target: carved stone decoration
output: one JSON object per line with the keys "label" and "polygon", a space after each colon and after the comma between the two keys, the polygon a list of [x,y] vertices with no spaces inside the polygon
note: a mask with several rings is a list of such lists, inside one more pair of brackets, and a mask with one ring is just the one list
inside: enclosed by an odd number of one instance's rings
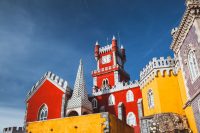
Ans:
{"label": "carved stone decoration", "polygon": [[191,131],[188,126],[187,121],[187,119],[183,116],[177,114],[171,113],[161,113],[163,114],[158,114],[154,115],[154,116],[152,120],[152,122],[150,126],[150,132],[153,133],[174,133],[178,131],[185,133],[190,133]]}

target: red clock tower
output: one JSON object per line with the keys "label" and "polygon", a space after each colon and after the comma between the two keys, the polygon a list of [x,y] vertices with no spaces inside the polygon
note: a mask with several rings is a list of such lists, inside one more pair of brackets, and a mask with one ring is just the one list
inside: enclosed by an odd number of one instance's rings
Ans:
{"label": "red clock tower", "polygon": [[110,45],[108,45],[104,47],[100,47],[100,46],[97,41],[95,47],[95,58],[97,62],[97,70],[96,70],[92,72],[94,89],[110,88],[114,86],[119,82],[127,82],[131,79],[130,78],[129,74],[125,72],[124,68],[124,64],[126,61],[125,49],[124,49],[122,45],[121,48],[118,48],[117,41],[115,37],[113,35],[112,44]]}
{"label": "red clock tower", "polygon": [[93,111],[97,113],[100,112],[105,112],[105,111],[115,115],[117,117],[131,126],[133,126],[135,130],[135,132],[140,132],[139,125],[139,117],[141,117],[143,113],[142,111],[142,107],[141,100],[142,102],[142,97],[140,89],[138,82],[132,82],[131,83],[129,74],[124,70],[124,65],[126,61],[126,56],[124,47],[122,46],[119,48],[115,37],[113,37],[112,42],[111,44],[106,46],[102,47],[101,48],[97,41],[95,47],[95,59],[97,62],[97,70],[92,71],[93,83],[93,90],[92,97],[90,97],[91,102],[92,100]]}

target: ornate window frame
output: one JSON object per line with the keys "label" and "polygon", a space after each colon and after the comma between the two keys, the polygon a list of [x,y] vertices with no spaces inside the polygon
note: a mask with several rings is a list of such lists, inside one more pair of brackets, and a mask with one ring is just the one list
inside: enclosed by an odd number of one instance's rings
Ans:
{"label": "ornate window frame", "polygon": [[126,119],[127,124],[131,126],[136,126],[137,125],[136,118],[135,114],[133,112],[129,112]]}
{"label": "ornate window frame", "polygon": [[108,99],[108,105],[110,106],[115,105],[115,98],[113,94],[111,94]]}
{"label": "ornate window frame", "polygon": [[154,94],[152,89],[149,89],[147,93],[148,106],[150,110],[151,109],[154,108],[155,104],[154,99]]}
{"label": "ornate window frame", "polygon": [[92,103],[93,110],[94,108],[95,110],[98,106],[98,103],[96,98],[93,98]]}
{"label": "ornate window frame", "polygon": [[133,102],[134,100],[134,95],[132,91],[130,90],[128,90],[126,94],[126,102]]}
{"label": "ornate window frame", "polygon": [[193,83],[197,80],[200,75],[200,73],[198,64],[195,53],[195,52],[196,51],[191,49],[188,53],[187,57],[188,61],[188,66],[191,79],[192,83]]}
{"label": "ornate window frame", "polygon": [[40,108],[38,112],[38,121],[40,121],[47,120],[48,116],[48,106],[45,104],[43,104]]}

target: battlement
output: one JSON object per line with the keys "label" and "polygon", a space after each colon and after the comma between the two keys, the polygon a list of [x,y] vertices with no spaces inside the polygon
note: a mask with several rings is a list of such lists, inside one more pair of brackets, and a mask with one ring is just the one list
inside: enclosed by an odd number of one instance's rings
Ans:
{"label": "battlement", "polygon": [[96,74],[109,71],[112,70],[118,70],[119,69],[119,65],[115,65],[111,66],[103,68],[96,70],[92,71],[92,74]]}
{"label": "battlement", "polygon": [[93,88],[93,92],[92,95],[95,96],[99,96],[99,95],[111,93],[119,91],[128,89],[132,88],[139,87],[139,82],[137,81],[130,82],[132,81],[128,82],[119,82],[114,86],[111,88],[106,88],[102,89],[98,88]]}
{"label": "battlement", "polygon": [[52,82],[64,91],[64,92],[68,90],[69,92],[70,90],[70,88],[68,82],[58,76],[51,72],[46,72],[41,78],[31,89],[28,93],[27,96],[27,100],[36,92],[38,88],[45,80],[46,79],[50,80]]}
{"label": "battlement", "polygon": [[186,6],[191,5],[189,4],[194,4],[199,3],[199,0],[186,0]]}
{"label": "battlement", "polygon": [[25,131],[23,127],[8,127],[3,129],[3,133],[25,133]]}
{"label": "battlement", "polygon": [[112,44],[108,45],[105,45],[107,46],[101,47],[99,48],[99,52],[100,54],[105,53],[106,53],[112,50]]}
{"label": "battlement", "polygon": [[172,59],[170,56],[165,59],[164,57],[160,57],[159,59],[155,58],[152,59],[152,61],[150,61],[148,65],[147,64],[145,68],[143,68],[143,69],[140,73],[140,85],[142,86],[148,81],[154,79],[155,76],[158,76],[158,72],[160,72],[163,77],[166,71],[166,74],[170,75],[170,71],[171,71],[176,75],[175,63],[175,59]]}

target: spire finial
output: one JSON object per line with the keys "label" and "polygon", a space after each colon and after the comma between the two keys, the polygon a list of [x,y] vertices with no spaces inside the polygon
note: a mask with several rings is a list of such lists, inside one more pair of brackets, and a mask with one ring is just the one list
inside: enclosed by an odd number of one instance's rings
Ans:
{"label": "spire finial", "polygon": [[115,36],[113,34],[113,36],[112,40],[116,40]]}
{"label": "spire finial", "polygon": [[121,45],[121,49],[124,49],[123,45]]}
{"label": "spire finial", "polygon": [[99,45],[99,44],[97,40],[95,45]]}
{"label": "spire finial", "polygon": [[80,58],[80,66],[82,66],[82,58]]}

